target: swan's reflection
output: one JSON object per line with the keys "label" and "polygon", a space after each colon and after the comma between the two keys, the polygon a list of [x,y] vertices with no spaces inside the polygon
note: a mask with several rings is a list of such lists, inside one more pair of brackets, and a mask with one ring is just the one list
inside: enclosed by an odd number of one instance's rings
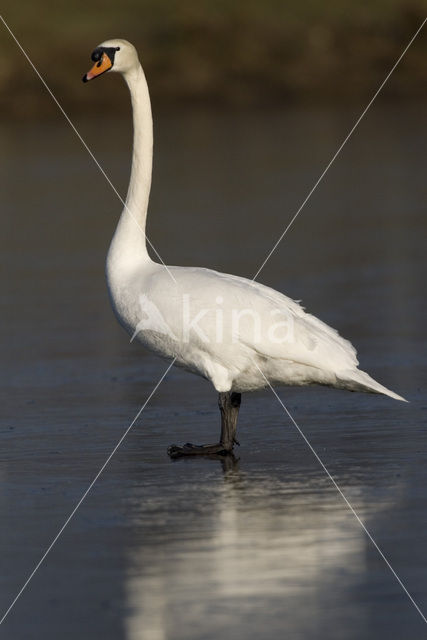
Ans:
{"label": "swan's reflection", "polygon": [[[249,638],[275,638],[294,633],[305,633],[308,638],[317,637],[320,614],[325,608],[333,609],[335,622],[342,618],[344,628],[350,618],[356,618],[359,633],[364,627],[363,617],[369,612],[352,598],[352,589],[360,583],[366,570],[365,550],[366,536],[333,488],[317,474],[287,477],[256,474],[251,476],[239,469],[239,460],[222,460],[225,481],[214,486],[211,481],[203,484],[188,498],[193,502],[183,510],[171,501],[184,501],[182,494],[170,496],[158,517],[163,518],[163,531],[156,544],[150,532],[129,555],[129,571],[126,586],[130,614],[127,620],[128,640],[163,640],[170,637],[183,639],[228,637]],[[148,517],[141,508],[141,519]]]}

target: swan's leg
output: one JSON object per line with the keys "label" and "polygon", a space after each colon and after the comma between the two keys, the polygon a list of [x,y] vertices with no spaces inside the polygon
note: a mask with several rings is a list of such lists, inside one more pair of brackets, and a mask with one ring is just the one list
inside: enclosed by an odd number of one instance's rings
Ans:
{"label": "swan's leg", "polygon": [[221,433],[220,442],[224,447],[226,451],[232,451],[235,442],[238,444],[235,438],[236,434],[238,414],[241,402],[241,393],[227,392],[225,393],[219,393],[218,400],[218,404],[221,414]]}
{"label": "swan's leg", "polygon": [[219,454],[226,455],[232,452],[234,443],[238,444],[235,438],[237,427],[237,422],[238,414],[241,402],[241,394],[233,392],[219,393],[218,403],[221,414],[221,434],[219,443],[204,445],[195,445],[187,442],[184,446],[171,445],[168,449],[168,455],[173,458],[184,456],[204,455]]}

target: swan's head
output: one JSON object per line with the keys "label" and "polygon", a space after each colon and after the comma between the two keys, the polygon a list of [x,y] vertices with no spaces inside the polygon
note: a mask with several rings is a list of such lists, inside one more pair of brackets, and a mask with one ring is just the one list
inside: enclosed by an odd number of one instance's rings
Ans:
{"label": "swan's head", "polygon": [[100,75],[108,71],[115,71],[125,74],[135,68],[139,63],[137,52],[134,46],[126,40],[120,39],[112,39],[104,42],[97,46],[93,52],[91,57],[95,64],[83,77],[83,82],[87,82]]}

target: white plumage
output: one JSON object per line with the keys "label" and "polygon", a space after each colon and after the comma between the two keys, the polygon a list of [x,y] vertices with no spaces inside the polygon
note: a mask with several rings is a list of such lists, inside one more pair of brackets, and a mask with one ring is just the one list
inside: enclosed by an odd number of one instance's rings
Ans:
{"label": "white plumage", "polygon": [[[145,239],[145,224],[151,180],[152,156],[152,122],[149,92],[135,48],[123,39],[103,42],[96,51],[116,51],[111,71],[121,71],[129,87],[133,107],[134,141],[131,176],[126,204],[110,247],[107,260],[107,279],[112,305],[119,320],[127,331],[147,347],[163,357],[176,359],[176,364],[211,381],[219,393],[248,391],[266,386],[266,379],[273,384],[298,385],[321,384],[343,389],[381,393],[400,400],[404,399],[373,380],[367,373],[359,371],[355,348],[335,330],[307,312],[296,302],[276,291],[253,281],[203,268],[189,267],[166,267],[151,260],[147,253]],[[188,328],[188,321],[195,318],[199,320]],[[91,77],[98,74],[93,68]]]}
{"label": "white plumage", "polygon": [[[133,333],[144,314],[144,308],[138,301],[141,290],[161,314],[158,330],[152,325],[151,329],[137,332],[138,340],[161,356],[175,358],[177,364],[210,380],[218,392],[233,391],[243,392],[265,387],[266,382],[259,368],[271,383],[291,385],[321,384],[354,391],[368,391],[382,393],[396,399],[403,399],[373,380],[368,374],[357,369],[356,349],[335,330],[304,310],[297,302],[266,286],[243,278],[202,268],[168,267],[169,272],[161,265],[152,263],[138,269],[132,277],[125,275],[122,281],[109,274],[111,295],[117,315],[129,333]],[[289,328],[290,338],[279,343],[266,339],[266,333],[279,316]],[[183,300],[193,319],[202,314],[200,320],[185,334]],[[232,332],[232,311],[242,312],[237,332]],[[255,340],[254,317],[260,320],[259,340]],[[167,334],[163,321],[177,339]],[[221,321],[222,332],[218,331],[217,318]],[[245,310],[253,310],[253,314],[246,314]]]}

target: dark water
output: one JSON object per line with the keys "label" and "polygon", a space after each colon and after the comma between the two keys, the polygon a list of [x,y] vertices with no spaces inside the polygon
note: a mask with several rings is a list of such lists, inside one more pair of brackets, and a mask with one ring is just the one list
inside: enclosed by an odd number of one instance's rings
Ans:
{"label": "dark water", "polygon": [[[239,423],[240,461],[226,469],[216,460],[169,461],[165,448],[172,442],[215,440],[219,424],[215,393],[207,383],[178,370],[172,370],[1,627],[0,636],[20,640],[93,638],[141,640],[296,639],[425,638],[427,627],[270,391],[244,396]],[[1,614],[5,610],[164,371],[166,365],[127,340],[108,307],[102,264],[121,206],[65,122],[59,116],[55,124],[1,125],[2,378],[1,383]],[[362,368],[411,401],[407,405],[381,397],[316,388],[279,390],[281,397],[422,610],[427,613],[427,444],[425,252],[427,118],[423,106],[374,107],[259,278],[303,302],[310,310],[337,328],[358,347]],[[151,239],[167,263],[197,264],[252,276],[358,115],[355,109],[218,115],[194,113],[159,114],[156,120],[155,170],[149,226]],[[129,167],[130,123],[96,119],[75,122],[121,191],[125,191]]]}

